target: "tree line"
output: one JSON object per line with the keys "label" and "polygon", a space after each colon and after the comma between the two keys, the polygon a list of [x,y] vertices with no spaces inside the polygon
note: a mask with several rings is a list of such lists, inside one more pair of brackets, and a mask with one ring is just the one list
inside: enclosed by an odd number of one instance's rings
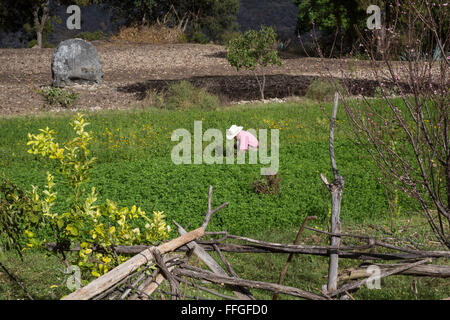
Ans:
{"label": "tree line", "polygon": [[[184,19],[189,22],[189,34],[201,31],[210,40],[214,41],[225,31],[238,31],[237,17],[239,6],[239,0],[204,0],[200,1],[190,0],[179,1],[175,0],[5,0],[0,3],[0,31],[13,32],[24,28],[30,32],[30,36],[35,38],[39,47],[43,46],[43,34],[53,20],[55,9],[62,5],[74,5],[85,6],[93,4],[104,4],[112,11],[114,20],[123,21],[126,25],[137,24],[152,24],[169,14],[179,19]],[[169,20],[169,24],[174,22]]]}
{"label": "tree line", "polygon": [[[108,7],[113,13],[113,19],[123,22],[127,25],[136,24],[151,24],[161,20],[169,14],[174,19],[167,21],[169,25],[181,20],[187,23],[186,33],[189,39],[195,41],[199,38],[204,42],[212,41],[217,42],[225,32],[239,32],[237,17],[239,10],[239,0],[2,0],[0,4],[0,31],[16,31],[24,28],[30,35],[30,39],[36,39],[39,47],[43,45],[43,36],[51,30],[51,26],[57,6],[102,4]],[[298,8],[298,18],[296,32],[300,35],[312,31],[316,31],[320,34],[315,34],[322,49],[329,52],[338,45],[341,52],[347,52],[354,48],[359,38],[355,28],[367,31],[366,24],[368,16],[366,10],[369,5],[374,4],[381,8],[383,25],[387,27],[394,18],[391,13],[399,0],[291,0]],[[443,0],[430,0],[431,3],[439,3]],[[446,29],[439,32],[444,33],[448,31],[448,23]],[[271,1],[265,1],[269,7]],[[379,34],[383,38],[383,31]]]}

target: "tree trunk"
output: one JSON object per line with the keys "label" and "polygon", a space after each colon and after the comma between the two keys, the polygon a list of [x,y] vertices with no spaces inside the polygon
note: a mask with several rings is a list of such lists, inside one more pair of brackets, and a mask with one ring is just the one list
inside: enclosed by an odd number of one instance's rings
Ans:
{"label": "tree trunk", "polygon": [[263,67],[262,70],[262,83],[261,92],[262,100],[266,99],[265,98],[264,94],[265,90],[266,79]]}
{"label": "tree trunk", "polygon": [[43,47],[42,38],[42,33],[39,29],[37,32],[37,45],[40,49],[41,48]]}
{"label": "tree trunk", "polygon": [[259,79],[258,73],[254,70],[253,73],[257,81],[259,87],[261,98],[263,101],[265,97],[264,97],[265,79],[265,75],[262,69],[262,80]]}
{"label": "tree trunk", "polygon": [[[398,273],[402,275],[409,275],[419,277],[427,277],[446,278],[450,278],[450,266],[440,265],[419,265]],[[363,278],[367,278],[371,275],[367,271],[367,266],[363,266],[355,268],[350,268],[343,271],[339,277],[338,281],[345,281],[358,279]],[[388,271],[397,267],[401,266],[401,264],[370,264],[377,266],[382,270],[387,270]]]}
{"label": "tree trunk", "polygon": [[[449,223],[450,224],[450,183],[450,156],[447,156],[446,171],[446,183],[447,201],[447,215],[444,214],[444,216],[446,216]],[[448,247],[448,244],[447,245]]]}
{"label": "tree trunk", "polygon": [[[43,46],[43,34],[44,28],[48,18],[49,18],[49,8],[50,2],[49,0],[45,3],[44,3],[42,7],[37,7],[35,8],[34,13],[34,27],[36,28],[37,46],[40,48],[44,47]],[[40,20],[39,18],[39,13],[41,9],[42,8],[42,16]]]}
{"label": "tree trunk", "polygon": [[42,32],[40,32],[40,28],[39,13],[39,7],[34,10],[34,26],[36,29],[37,42],[37,46],[40,48],[42,48]]}

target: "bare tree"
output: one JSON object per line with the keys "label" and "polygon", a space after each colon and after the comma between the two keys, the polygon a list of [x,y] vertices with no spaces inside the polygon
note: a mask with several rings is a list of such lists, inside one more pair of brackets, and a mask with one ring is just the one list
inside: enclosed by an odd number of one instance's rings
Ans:
{"label": "bare tree", "polygon": [[[358,31],[369,60],[371,76],[376,80],[381,91],[383,103],[372,99],[345,99],[343,104],[358,142],[365,147],[375,161],[385,177],[389,177],[390,182],[396,181],[399,188],[419,203],[432,230],[442,244],[450,249],[450,134],[449,130],[450,120],[449,81],[448,77],[450,36],[449,29],[448,3],[444,1],[418,0],[411,1],[395,0],[395,6],[391,6],[392,21],[386,29],[383,46],[381,61],[376,61],[378,43],[375,34],[371,36]],[[400,61],[394,61],[399,47],[405,48]]]}

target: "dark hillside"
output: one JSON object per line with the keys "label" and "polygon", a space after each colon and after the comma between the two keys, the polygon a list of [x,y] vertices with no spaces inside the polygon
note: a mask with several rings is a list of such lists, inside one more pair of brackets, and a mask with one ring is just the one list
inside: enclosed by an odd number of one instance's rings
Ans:
{"label": "dark hillside", "polygon": [[[278,33],[288,37],[294,37],[298,10],[291,0],[241,0],[238,16],[241,31],[252,29],[258,29],[262,24],[266,25],[275,26]],[[48,37],[48,41],[56,45],[61,41],[73,37],[80,32],[93,32],[100,30],[107,34],[118,30],[119,23],[111,20],[111,13],[107,5],[92,5],[82,8],[82,30],[68,30],[66,26],[66,21],[69,15],[66,12],[66,6],[61,6],[55,13],[60,19],[60,23],[54,23],[53,32]],[[15,48],[26,47],[29,43],[23,30],[18,33],[0,33],[0,48],[6,48],[10,47]]]}
{"label": "dark hillside", "polygon": [[238,20],[242,31],[249,29],[258,29],[260,25],[266,25],[275,26],[279,34],[282,34],[288,37],[294,37],[297,19],[298,8],[294,5],[292,0],[242,0],[240,3],[240,8],[238,16]]}

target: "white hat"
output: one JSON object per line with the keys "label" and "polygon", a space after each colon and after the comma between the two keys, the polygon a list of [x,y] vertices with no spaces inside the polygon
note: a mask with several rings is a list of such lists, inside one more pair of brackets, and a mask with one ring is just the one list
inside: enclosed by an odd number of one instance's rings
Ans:
{"label": "white hat", "polygon": [[227,130],[226,137],[229,140],[231,140],[238,134],[242,131],[243,127],[241,126],[232,125],[230,128],[230,129]]}

